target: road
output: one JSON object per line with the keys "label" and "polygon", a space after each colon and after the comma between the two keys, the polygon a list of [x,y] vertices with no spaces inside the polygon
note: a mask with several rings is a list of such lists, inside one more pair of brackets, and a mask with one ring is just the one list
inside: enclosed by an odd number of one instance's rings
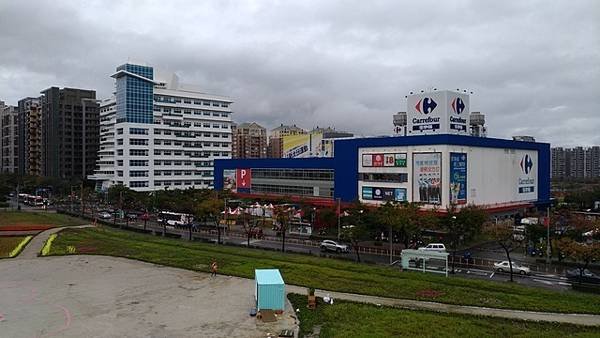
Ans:
{"label": "road", "polygon": [[[494,272],[490,265],[493,261],[504,260],[503,253],[492,247],[484,247],[476,249],[471,249],[476,266],[468,266],[457,264],[455,274],[462,277],[498,281],[506,281],[510,279],[509,274]],[[556,290],[570,290],[570,284],[564,276],[561,269],[551,269],[547,271],[538,271],[540,267],[532,266],[532,274],[528,276],[513,275],[515,282],[525,285]],[[322,252],[318,246],[318,242],[288,238],[285,247],[287,252],[300,253],[356,261],[356,252],[347,253]],[[249,246],[262,249],[281,250],[281,238],[270,237],[266,239],[251,239]],[[384,265],[389,265],[390,260],[389,255],[363,252],[360,254],[362,263]],[[247,246],[247,240],[244,233],[230,233],[224,232],[221,237],[222,242],[228,245]],[[214,229],[206,228],[192,234],[193,240],[217,241],[217,234]],[[167,227],[167,234],[177,235],[185,239],[189,238],[189,232],[184,229],[176,229],[172,227]],[[148,221],[146,227],[147,229],[157,233],[162,233],[164,226],[152,221]],[[143,221],[128,222],[127,226],[143,229]],[[399,256],[394,256],[392,260],[398,264]],[[515,261],[520,261],[521,256],[517,252]],[[27,209],[34,210],[39,208],[26,207]],[[112,223],[113,219],[104,221]]]}

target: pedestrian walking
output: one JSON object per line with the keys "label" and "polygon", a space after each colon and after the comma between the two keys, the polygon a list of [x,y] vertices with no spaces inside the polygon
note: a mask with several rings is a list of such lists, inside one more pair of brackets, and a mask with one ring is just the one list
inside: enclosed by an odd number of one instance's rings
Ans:
{"label": "pedestrian walking", "polygon": [[218,266],[216,260],[214,259],[212,259],[212,261],[210,265],[211,275],[211,277],[217,275]]}

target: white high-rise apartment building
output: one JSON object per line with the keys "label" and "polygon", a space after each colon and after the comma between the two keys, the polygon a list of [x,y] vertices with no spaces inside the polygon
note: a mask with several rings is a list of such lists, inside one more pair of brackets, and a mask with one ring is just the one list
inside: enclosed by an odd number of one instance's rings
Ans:
{"label": "white high-rise apartment building", "polygon": [[112,185],[121,184],[138,191],[149,191],[161,189],[213,188],[213,167],[215,159],[231,158],[232,145],[231,128],[231,98],[203,93],[196,88],[179,83],[178,77],[174,74],[155,73],[152,67],[127,63],[117,68],[117,72],[111,76],[116,79],[116,96],[103,101],[100,108],[100,141],[99,158],[94,174],[88,177],[97,181],[96,190],[105,190]]}

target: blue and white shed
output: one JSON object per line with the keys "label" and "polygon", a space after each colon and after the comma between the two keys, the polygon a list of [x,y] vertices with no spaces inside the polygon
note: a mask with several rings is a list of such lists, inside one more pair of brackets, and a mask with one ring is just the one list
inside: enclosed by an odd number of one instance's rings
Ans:
{"label": "blue and white shed", "polygon": [[255,297],[257,309],[258,311],[265,310],[283,311],[285,302],[285,285],[282,277],[278,269],[255,269]]}

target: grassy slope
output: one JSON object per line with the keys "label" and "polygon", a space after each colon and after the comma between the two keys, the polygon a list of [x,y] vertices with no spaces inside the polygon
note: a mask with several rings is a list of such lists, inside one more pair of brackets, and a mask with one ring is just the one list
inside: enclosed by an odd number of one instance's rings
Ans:
{"label": "grassy slope", "polygon": [[435,337],[553,337],[575,336],[580,337],[597,337],[600,333],[600,328],[591,328],[564,324],[517,321],[504,319],[406,310],[342,301],[335,301],[333,305],[319,304],[316,310],[307,310],[306,305],[306,295],[290,294],[288,297],[295,308],[300,309],[298,314],[300,321],[300,337],[310,333],[316,325],[321,325],[320,338],[333,337],[424,337],[428,336]]}
{"label": "grassy slope", "polygon": [[8,237],[0,237],[0,258],[4,258],[9,256],[9,255],[25,237],[26,236],[12,236]]}
{"label": "grassy slope", "polygon": [[5,211],[0,213],[0,227],[10,225],[15,225],[28,224],[35,225],[39,224],[43,225],[66,226],[79,225],[89,223],[84,220],[61,214],[41,212],[25,212]]}
{"label": "grassy slope", "polygon": [[[172,239],[166,239],[108,228],[100,229],[69,229],[61,232],[51,250],[51,254],[67,254],[67,246],[71,245],[77,247],[77,253],[89,253],[127,257],[160,264],[208,272],[208,264],[212,258],[217,259],[221,273],[249,278],[254,278],[254,268],[280,268],[286,283],[313,287],[322,289],[408,299],[432,300],[445,303],[554,312],[600,313],[600,296],[569,292],[558,292],[512,284],[454,277],[448,278],[441,276],[411,272],[400,272],[396,269],[359,264],[331,259],[325,259],[306,255],[290,254],[282,254],[277,252],[195,243]],[[443,294],[433,299],[423,296],[417,296],[417,292],[429,289],[439,291]]]}

